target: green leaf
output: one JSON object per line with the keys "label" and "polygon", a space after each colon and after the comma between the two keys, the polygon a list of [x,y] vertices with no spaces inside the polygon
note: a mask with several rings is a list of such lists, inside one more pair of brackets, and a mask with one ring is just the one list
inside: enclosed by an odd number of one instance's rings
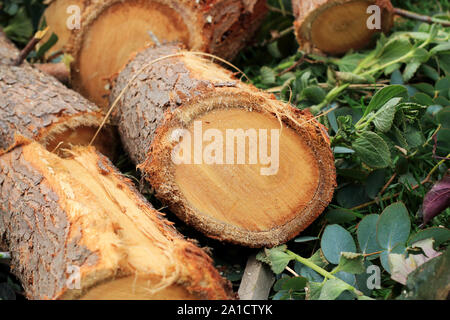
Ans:
{"label": "green leaf", "polygon": [[47,41],[42,45],[39,48],[39,49],[36,54],[36,58],[38,58],[43,57],[46,52],[58,41],[58,38],[56,34],[54,33],[52,33],[48,41]]}
{"label": "green leaf", "polygon": [[421,65],[422,63],[418,61],[414,60],[407,64],[405,69],[403,73],[403,78],[404,82],[408,82],[415,74],[418,69]]}
{"label": "green leaf", "polygon": [[377,241],[380,247],[387,250],[391,250],[399,244],[405,244],[410,234],[411,224],[408,212],[405,206],[402,202],[398,202],[392,204],[385,208],[385,209],[380,216],[377,223],[377,233],[376,235]]}
{"label": "green leaf", "polygon": [[412,101],[422,105],[427,105],[425,106],[432,105],[433,103],[433,101],[431,97],[426,94],[422,93],[423,92],[418,92],[412,97]]}
{"label": "green leaf", "polygon": [[434,54],[438,52],[446,51],[450,50],[450,42],[445,42],[447,43],[440,44],[432,48],[430,51],[431,54]]}
{"label": "green leaf", "polygon": [[443,128],[450,128],[450,106],[449,106],[442,109],[437,113],[436,117],[436,121],[440,124],[441,124]]}
{"label": "green leaf", "polygon": [[412,148],[416,148],[422,145],[425,141],[422,131],[410,125],[407,125],[406,128],[405,133],[405,137],[409,147]]}
{"label": "green leaf", "polygon": [[402,243],[400,243],[393,248],[389,250],[384,250],[380,255],[380,260],[381,264],[385,270],[389,273],[391,273],[389,262],[389,255],[394,253],[395,254],[401,254],[405,253],[406,249],[405,245]]}
{"label": "green leaf", "polygon": [[367,296],[371,295],[373,289],[370,289],[369,286],[371,287],[368,281],[370,277],[371,279],[372,273],[367,273],[368,268],[372,265],[372,263],[366,259],[364,262],[364,266],[365,270],[363,273],[355,275],[356,281],[356,288],[361,291],[361,292]]}
{"label": "green leaf", "polygon": [[274,71],[270,68],[266,66],[262,66],[260,70],[261,76],[261,81],[263,84],[270,85],[275,83],[275,79],[276,75]]}
{"label": "green leaf", "polygon": [[[357,237],[360,249],[363,254],[368,254],[380,251],[383,249],[379,245],[376,238],[377,232],[377,223],[380,216],[376,214],[370,214],[362,219],[358,226],[357,233]],[[377,255],[368,256],[370,260],[377,257]]]}
{"label": "green leaf", "polygon": [[335,300],[342,293],[347,290],[349,290],[349,285],[343,281],[339,279],[331,279],[326,281],[322,288],[320,293],[319,300]]}
{"label": "green leaf", "polygon": [[307,287],[308,288],[306,296],[306,300],[318,300],[320,296],[323,285],[324,284],[317,282],[315,282],[309,281]]}
{"label": "green leaf", "polygon": [[302,236],[304,237],[299,237],[294,240],[294,242],[299,243],[306,242],[319,239],[318,237],[306,236]]}
{"label": "green leaf", "polygon": [[378,194],[383,186],[384,186],[386,173],[384,169],[378,169],[373,171],[369,174],[369,175],[366,180],[365,187],[366,194],[367,194],[369,198],[374,199],[375,199]]}
{"label": "green leaf", "polygon": [[294,266],[294,270],[301,276],[306,278],[310,281],[321,282],[325,278],[312,269],[304,265],[298,261],[296,261]]}
{"label": "green leaf", "polygon": [[285,290],[292,291],[302,291],[306,287],[308,280],[304,277],[283,277],[276,282],[273,287],[274,292],[275,291]]}
{"label": "green leaf", "polygon": [[322,268],[328,265],[328,262],[324,256],[323,251],[320,249],[319,249],[309,258],[307,259],[318,266]]}
{"label": "green leaf", "polygon": [[390,99],[397,97],[407,97],[407,90],[404,86],[400,85],[390,85],[378,91],[371,100],[369,104],[364,113],[364,117],[371,112],[377,110],[386,104]]}
{"label": "green leaf", "polygon": [[294,259],[284,251],[287,249],[286,245],[282,245],[271,249],[265,249],[265,253],[267,257],[270,262],[270,264],[272,271],[276,274],[280,274],[285,269],[289,262]]}
{"label": "green leaf", "polygon": [[391,126],[392,126],[396,111],[396,107],[399,102],[400,102],[402,98],[392,98],[375,113],[375,117],[373,121],[374,124],[376,128],[382,132],[386,132],[390,130]]}
{"label": "green leaf", "polygon": [[25,44],[29,41],[33,34],[33,27],[31,21],[27,15],[24,7],[21,7],[17,13],[9,22],[9,23],[3,30],[9,38],[20,43]]}
{"label": "green leaf", "polygon": [[408,244],[412,244],[418,241],[431,238],[434,239],[435,243],[436,246],[440,246],[443,243],[450,240],[450,229],[439,227],[432,227],[422,230],[415,234],[409,239]]}
{"label": "green leaf", "polygon": [[435,86],[436,91],[438,91],[439,96],[444,96],[445,98],[449,98],[448,93],[450,86],[450,77],[447,77],[443,78],[438,81],[437,82]]}
{"label": "green leaf", "polygon": [[369,166],[373,168],[385,168],[391,164],[391,155],[388,146],[384,140],[374,132],[366,131],[361,133],[357,139],[353,142],[352,146],[356,153],[361,159],[365,163]]}
{"label": "green leaf", "polygon": [[324,217],[331,224],[340,224],[348,222],[350,222],[356,219],[356,216],[349,210],[341,208],[336,208],[338,209],[328,209]]}
{"label": "green leaf", "polygon": [[315,104],[319,104],[320,103],[324,100],[326,96],[326,92],[321,88],[317,86],[309,86],[302,91],[302,96],[303,94],[306,98],[308,100]]}
{"label": "green leaf", "polygon": [[430,56],[430,55],[427,50],[426,50],[423,48],[417,48],[414,50],[413,57],[413,61],[417,61],[419,63],[423,63],[427,62]]}
{"label": "green leaf", "polygon": [[339,60],[337,63],[341,72],[351,72],[355,70],[358,65],[358,64],[366,55],[359,53],[354,53],[352,54],[348,54]]}
{"label": "green leaf", "polygon": [[412,84],[413,87],[426,94],[430,96],[434,96],[434,94],[435,90],[433,86],[427,83],[419,83],[415,84]]}
{"label": "green leaf", "polygon": [[406,289],[402,293],[401,299],[420,300],[447,300],[449,291],[450,267],[450,249],[447,249],[441,256],[434,258],[418,267],[418,268],[408,275],[406,286]]}
{"label": "green leaf", "polygon": [[321,248],[323,253],[325,257],[330,263],[337,264],[339,263],[341,252],[356,252],[356,246],[354,241],[350,233],[339,225],[333,224],[335,225],[329,225],[326,227],[322,237],[321,244]]}
{"label": "green leaf", "polygon": [[391,38],[384,48],[382,53],[378,60],[378,65],[383,65],[388,63],[394,60],[397,60],[408,54],[413,48],[411,44],[408,39],[398,38]]}
{"label": "green leaf", "polygon": [[364,258],[363,254],[359,253],[347,252],[342,252],[340,258],[339,263],[335,270],[335,272],[339,271],[340,272],[346,272],[352,274],[360,274],[364,272],[365,271],[364,262]]}

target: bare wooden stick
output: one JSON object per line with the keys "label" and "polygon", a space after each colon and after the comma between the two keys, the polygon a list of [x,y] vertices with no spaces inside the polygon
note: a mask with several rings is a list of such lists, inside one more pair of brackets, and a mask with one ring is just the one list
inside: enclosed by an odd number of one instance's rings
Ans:
{"label": "bare wooden stick", "polygon": [[394,8],[394,13],[398,15],[403,17],[420,21],[432,24],[433,23],[438,23],[443,25],[444,26],[449,27],[450,25],[450,21],[446,21],[441,19],[434,18],[429,16],[418,14],[413,12],[398,8]]}
{"label": "bare wooden stick", "polygon": [[28,42],[24,49],[21,50],[19,54],[15,61],[13,63],[14,66],[19,66],[25,60],[28,55],[35,47],[45,35],[48,29],[48,26],[47,28],[41,31],[36,32],[32,39]]}
{"label": "bare wooden stick", "polygon": [[260,262],[256,258],[256,254],[249,257],[239,289],[238,293],[241,300],[267,300],[272,286],[275,280],[274,276],[271,270],[267,266]]}

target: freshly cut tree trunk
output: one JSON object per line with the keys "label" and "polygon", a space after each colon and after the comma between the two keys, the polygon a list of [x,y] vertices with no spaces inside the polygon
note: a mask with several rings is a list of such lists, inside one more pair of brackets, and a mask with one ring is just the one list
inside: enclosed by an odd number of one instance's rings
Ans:
{"label": "freshly cut tree trunk", "polygon": [[16,58],[19,53],[18,49],[8,40],[5,34],[1,28],[0,31],[0,64],[12,64]]}
{"label": "freshly cut tree trunk", "polygon": [[[374,34],[382,31],[385,32],[389,31],[393,24],[393,7],[389,0],[292,0],[292,6],[296,19],[294,24],[296,36],[302,50],[309,52],[315,48],[325,53],[332,54],[342,54],[347,52],[352,49],[357,50],[365,47],[370,44]],[[380,8],[379,15],[380,29],[370,29],[369,25],[371,26],[374,21],[368,19],[376,12],[368,11],[368,6],[376,5]]]}
{"label": "freshly cut tree trunk", "polygon": [[28,142],[0,156],[0,241],[10,251],[12,271],[22,282],[27,298],[32,299],[222,299],[234,298],[229,283],[222,278],[213,266],[210,258],[204,251],[182,237],[135,189],[130,181],[121,175],[106,158],[98,153],[91,147],[74,147],[70,157],[62,158],[48,151],[36,142]]}
{"label": "freshly cut tree trunk", "polygon": [[[11,66],[12,61],[17,57],[18,51],[6,38],[4,34],[0,34],[0,151],[10,149],[17,145],[23,137],[38,141],[51,151],[56,149],[63,150],[72,145],[87,145],[93,136],[104,117],[104,113],[95,105],[75,92],[69,89],[52,77],[34,68],[25,62],[20,66]],[[106,126],[95,145],[102,153],[113,157],[117,138],[110,126]]]}
{"label": "freshly cut tree trunk", "polygon": [[[273,246],[291,239],[315,220],[331,200],[335,184],[335,166],[326,130],[312,116],[308,111],[300,111],[234,78],[230,72],[219,66],[188,51],[180,51],[177,46],[170,45],[147,49],[136,56],[119,75],[110,98],[111,102],[118,98],[116,119],[124,146],[133,160],[156,191],[156,196],[183,220],[211,237],[252,247]],[[175,57],[163,58],[174,54],[180,55]]]}
{"label": "freshly cut tree trunk", "polygon": [[[191,242],[186,240],[135,190],[130,181],[121,175],[106,158],[95,151],[93,147],[72,146],[89,143],[103,116],[96,107],[52,78],[31,67],[26,62],[20,67],[0,64],[0,249],[10,251],[12,271],[21,280],[27,297],[33,299],[219,299],[235,298],[228,282],[221,278],[208,255]],[[10,63],[15,56],[14,47],[0,35],[0,63]],[[114,140],[107,133],[100,138],[100,149],[114,146]],[[65,150],[60,156],[54,152],[60,140]]]}
{"label": "freshly cut tree trunk", "polygon": [[[262,20],[266,11],[266,0],[203,0],[199,1],[189,0],[117,0],[95,1],[71,0],[53,0],[45,14],[46,22],[59,37],[57,49],[67,44],[66,49],[74,58],[71,73],[74,88],[101,107],[106,107],[110,81],[129,60],[131,54],[151,44],[177,40],[182,42],[190,49],[212,53],[230,60],[250,40]],[[73,23],[71,14],[65,13],[69,5],[78,5],[82,14],[79,29],[68,30],[66,22]]]}

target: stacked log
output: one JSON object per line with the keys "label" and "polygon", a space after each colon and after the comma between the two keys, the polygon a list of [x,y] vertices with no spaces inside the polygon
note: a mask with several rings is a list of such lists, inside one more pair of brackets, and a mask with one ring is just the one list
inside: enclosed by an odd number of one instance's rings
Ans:
{"label": "stacked log", "polygon": [[295,33],[301,49],[307,52],[310,52],[316,49],[328,54],[344,54],[352,49],[355,50],[362,49],[372,42],[372,38],[376,33],[389,31],[393,24],[394,11],[392,5],[389,0],[291,0],[295,18]]}
{"label": "stacked log", "polygon": [[[98,1],[70,0],[53,0],[45,13],[45,19],[50,28],[49,35],[53,31],[59,38],[57,45],[51,50],[59,50],[63,48],[74,57],[71,72],[73,87],[101,107],[106,107],[111,81],[128,61],[133,53],[147,46],[176,40],[185,44],[189,49],[212,53],[227,59],[233,58],[253,36],[263,18],[266,11],[265,0],[154,0],[116,0]],[[78,26],[76,19],[77,12],[81,13]],[[74,11],[67,10],[70,6]],[[68,29],[68,24],[74,29]]]}
{"label": "stacked log", "polygon": [[[52,77],[42,73],[27,64],[18,67],[8,64],[17,54],[15,48],[0,35],[0,247],[11,253],[11,269],[21,282],[27,298],[35,299],[226,299],[234,297],[229,282],[225,281],[213,266],[211,258],[201,249],[181,236],[172,225],[140,195],[129,180],[119,173],[109,160],[91,147],[85,147],[104,117],[99,109],[78,94],[66,88]],[[96,144],[99,149],[111,149],[115,142],[107,129]]]}
{"label": "stacked log", "polygon": [[[273,246],[291,239],[315,220],[331,200],[335,184],[335,172],[334,161],[325,128],[316,121],[309,112],[296,109],[255,88],[236,79],[231,72],[193,53],[181,50],[177,45],[167,45],[147,49],[136,56],[118,76],[110,100],[112,104],[117,100],[115,119],[125,148],[155,191],[155,195],[161,200],[180,218],[212,238],[252,247]],[[231,131],[235,136],[227,136]]]}

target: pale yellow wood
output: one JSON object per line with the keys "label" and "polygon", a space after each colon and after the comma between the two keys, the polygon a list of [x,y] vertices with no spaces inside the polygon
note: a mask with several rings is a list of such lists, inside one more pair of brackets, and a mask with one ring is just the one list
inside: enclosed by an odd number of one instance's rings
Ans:
{"label": "pale yellow wood", "polygon": [[[284,125],[280,133],[279,146],[279,163],[277,173],[272,175],[262,175],[260,169],[269,167],[269,165],[262,165],[258,159],[257,164],[249,164],[249,141],[246,139],[245,164],[237,164],[237,158],[235,154],[235,164],[180,164],[175,166],[175,181],[181,191],[188,201],[197,209],[200,214],[208,215],[218,220],[243,229],[253,231],[266,231],[284,224],[292,219],[306,207],[315,194],[319,181],[319,172],[317,161],[311,149],[295,131]],[[217,129],[221,131],[225,141],[226,129],[268,129],[268,155],[272,144],[270,137],[270,129],[280,129],[280,122],[271,115],[236,108],[214,110],[196,119],[202,122],[203,133],[208,129]],[[192,124],[189,130],[193,137],[194,129]]]}
{"label": "pale yellow wood", "polygon": [[157,2],[140,0],[115,3],[105,10],[93,21],[84,37],[82,47],[77,51],[80,52],[77,76],[80,80],[76,82],[76,86],[80,88],[81,93],[103,108],[108,105],[109,86],[110,82],[135,53],[145,47],[154,43],[151,33],[161,42],[177,40],[189,45],[189,36],[188,29],[179,15],[175,10]]}

